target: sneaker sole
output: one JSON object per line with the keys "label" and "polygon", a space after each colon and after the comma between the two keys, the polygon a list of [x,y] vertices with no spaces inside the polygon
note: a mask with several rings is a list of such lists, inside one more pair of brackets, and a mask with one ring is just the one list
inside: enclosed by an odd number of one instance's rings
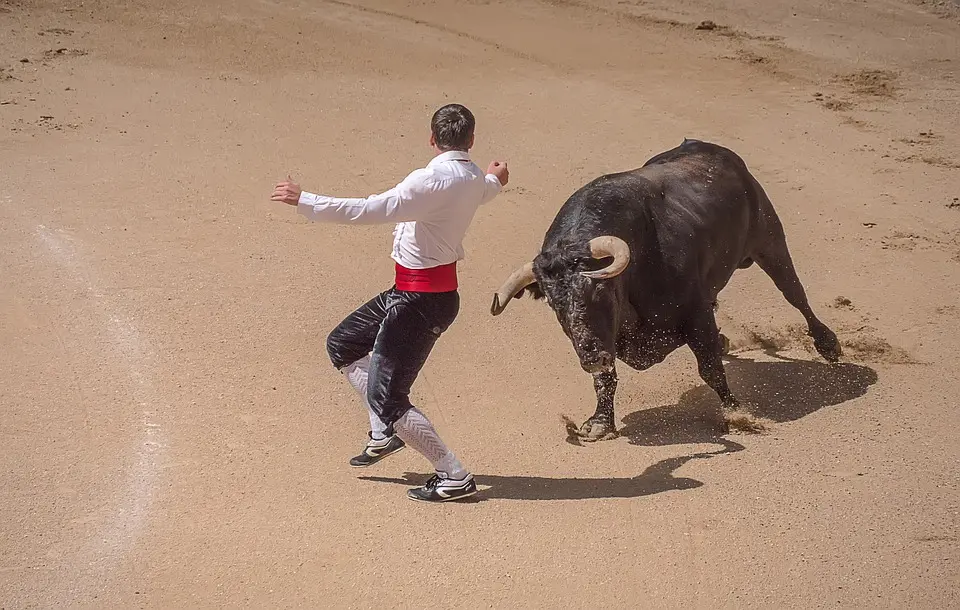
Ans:
{"label": "sneaker sole", "polygon": [[459,495],[455,497],[446,498],[438,500],[430,500],[414,497],[407,494],[407,498],[413,501],[425,503],[443,503],[460,500],[477,494],[479,490],[473,490],[473,491]]}
{"label": "sneaker sole", "polygon": [[380,461],[403,450],[406,446],[404,445],[395,450],[388,453],[382,454],[376,459],[366,464],[354,464],[350,463],[349,465],[354,468],[365,468],[374,465]]}

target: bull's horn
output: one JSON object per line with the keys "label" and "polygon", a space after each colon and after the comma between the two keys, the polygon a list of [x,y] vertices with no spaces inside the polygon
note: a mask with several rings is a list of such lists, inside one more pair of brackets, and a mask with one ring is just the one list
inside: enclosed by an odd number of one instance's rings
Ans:
{"label": "bull's horn", "polygon": [[628,244],[618,237],[606,235],[594,238],[589,242],[592,258],[599,259],[613,257],[613,262],[605,268],[598,270],[581,272],[584,276],[594,279],[607,279],[615,277],[624,271],[630,263],[631,254]]}
{"label": "bull's horn", "polygon": [[530,262],[513,272],[503,285],[494,296],[491,311],[492,315],[496,316],[504,311],[510,300],[519,294],[522,290],[536,281],[533,271],[533,264]]}

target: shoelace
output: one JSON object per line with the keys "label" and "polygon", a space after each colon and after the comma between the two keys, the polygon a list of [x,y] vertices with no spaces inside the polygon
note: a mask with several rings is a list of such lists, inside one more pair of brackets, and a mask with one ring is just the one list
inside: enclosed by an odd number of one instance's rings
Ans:
{"label": "shoelace", "polygon": [[432,491],[436,489],[436,488],[442,480],[439,476],[435,474],[428,479],[424,486],[425,490]]}

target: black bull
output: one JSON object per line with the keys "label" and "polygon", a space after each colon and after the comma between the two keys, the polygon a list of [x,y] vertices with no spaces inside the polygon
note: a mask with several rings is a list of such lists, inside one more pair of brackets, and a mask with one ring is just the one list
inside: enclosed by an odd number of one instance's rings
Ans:
{"label": "black bull", "polygon": [[[565,202],[547,232],[539,256],[513,273],[493,299],[492,314],[499,315],[513,298],[520,298],[524,291],[548,302],[574,347],[584,370],[593,374],[597,398],[597,412],[580,428],[580,435],[590,441],[615,435],[614,399],[617,383],[615,360],[641,371],[663,361],[672,351],[687,344],[696,357],[700,376],[719,396],[727,413],[740,407],[729,388],[722,361],[725,339],[720,335],[714,314],[717,296],[737,270],[757,263],[776,285],[788,302],[803,314],[818,352],[831,363],[838,360],[842,351],[836,336],[812,311],[789,253],[781,223],[766,193],[737,154],[718,145],[686,139],[679,147],[653,157],[637,170],[601,176],[578,190]],[[728,430],[724,418],[720,429]]]}

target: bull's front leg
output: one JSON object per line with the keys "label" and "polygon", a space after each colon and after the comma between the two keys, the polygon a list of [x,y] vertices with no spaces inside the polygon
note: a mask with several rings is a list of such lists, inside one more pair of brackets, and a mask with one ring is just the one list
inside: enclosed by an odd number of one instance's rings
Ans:
{"label": "bull's front leg", "polygon": [[712,310],[703,312],[698,318],[693,319],[687,329],[687,341],[697,360],[700,375],[710,388],[714,390],[720,399],[722,408],[722,417],[719,423],[719,433],[726,434],[733,427],[746,432],[762,432],[765,428],[764,423],[742,408],[736,397],[729,388],[722,360],[723,350],[723,341],[716,324]]}
{"label": "bull's front leg", "polygon": [[578,435],[585,441],[590,442],[615,438],[617,433],[615,422],[614,402],[618,381],[616,371],[613,367],[610,371],[593,374],[594,385],[597,397],[597,406],[595,414],[581,425]]}

